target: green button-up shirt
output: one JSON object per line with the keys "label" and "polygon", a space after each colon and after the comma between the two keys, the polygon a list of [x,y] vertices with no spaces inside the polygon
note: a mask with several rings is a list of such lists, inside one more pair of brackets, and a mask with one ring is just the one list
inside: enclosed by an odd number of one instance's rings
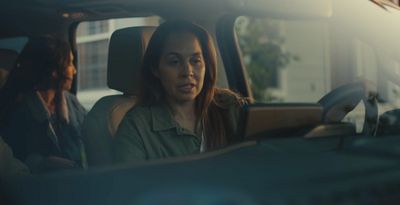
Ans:
{"label": "green button-up shirt", "polygon": [[[142,161],[195,154],[200,152],[202,137],[182,127],[175,121],[166,104],[145,106],[137,106],[126,114],[120,125],[116,134],[113,147],[115,162],[138,162]],[[218,90],[215,96],[214,101],[218,107],[218,112],[220,112],[226,134],[226,144],[229,145],[242,141],[238,128],[239,124],[238,122],[242,106],[247,103],[245,99],[240,97],[228,90]]]}
{"label": "green button-up shirt", "polygon": [[201,136],[198,136],[194,133],[180,126],[173,118],[166,105],[161,105],[159,106],[138,106],[126,114],[118,129],[114,143],[114,154],[116,162],[128,162],[148,160],[170,157],[180,156],[198,153],[200,152]]}

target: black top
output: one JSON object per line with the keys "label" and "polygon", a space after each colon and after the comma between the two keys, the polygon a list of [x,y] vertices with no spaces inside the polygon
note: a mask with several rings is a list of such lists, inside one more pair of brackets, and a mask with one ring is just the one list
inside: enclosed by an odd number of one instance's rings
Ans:
{"label": "black top", "polygon": [[49,156],[55,156],[75,161],[78,165],[82,165],[84,154],[83,146],[81,140],[81,127],[86,111],[78,101],[76,97],[68,92],[64,92],[65,102],[68,112],[67,111],[68,120],[57,122],[53,116],[52,118],[36,92],[33,92],[26,95],[13,113],[7,126],[4,131],[4,139],[11,147],[16,157],[25,162],[33,170],[37,169],[43,159]]}

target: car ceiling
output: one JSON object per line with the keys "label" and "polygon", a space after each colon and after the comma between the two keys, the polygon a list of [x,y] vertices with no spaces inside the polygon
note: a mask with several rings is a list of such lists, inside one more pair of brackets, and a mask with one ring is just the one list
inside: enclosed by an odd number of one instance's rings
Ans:
{"label": "car ceiling", "polygon": [[[141,16],[147,16],[155,13],[164,17],[168,17],[172,14],[177,14],[183,17],[188,16],[196,16],[196,11],[203,11],[204,9],[217,11],[218,3],[208,4],[200,3],[196,1],[175,0],[163,1],[159,0],[135,1],[111,0],[106,1],[98,0],[14,0],[6,3],[4,1],[0,7],[0,36],[3,37],[21,35],[32,35],[44,33],[51,33],[53,29],[60,30],[66,27],[76,21],[97,20],[111,18]],[[189,6],[191,8],[198,8],[203,7],[203,9],[188,10]],[[212,5],[212,7],[206,9],[207,5]],[[202,12],[198,12],[199,16]]]}
{"label": "car ceiling", "polygon": [[[292,16],[296,18],[300,16],[311,17],[329,16],[331,0],[302,0],[300,4],[291,0],[282,0],[278,1],[274,0],[15,0],[7,2],[2,1],[0,8],[0,24],[1,28],[0,37],[30,34],[52,32],[45,29],[62,27],[76,21],[97,20],[111,18],[141,16],[146,16],[154,14],[160,15],[164,18],[174,18],[197,19],[200,17],[204,18],[204,13],[207,12],[207,18],[211,18],[222,15],[226,13],[249,13],[262,15],[266,13],[274,15],[280,15],[280,12],[284,11],[286,16]],[[276,8],[282,8],[282,10]]]}

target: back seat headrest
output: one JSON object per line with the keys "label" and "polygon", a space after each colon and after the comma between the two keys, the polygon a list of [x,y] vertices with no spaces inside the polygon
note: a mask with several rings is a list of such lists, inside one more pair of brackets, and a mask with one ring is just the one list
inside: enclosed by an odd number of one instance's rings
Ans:
{"label": "back seat headrest", "polygon": [[18,56],[18,52],[14,51],[15,50],[0,48],[0,68],[9,71],[13,68],[16,60]]}
{"label": "back seat headrest", "polygon": [[117,30],[112,34],[110,41],[108,58],[107,81],[109,88],[117,90],[129,95],[134,95],[138,93],[139,81],[139,74],[143,57],[149,40],[156,27],[130,27]]}

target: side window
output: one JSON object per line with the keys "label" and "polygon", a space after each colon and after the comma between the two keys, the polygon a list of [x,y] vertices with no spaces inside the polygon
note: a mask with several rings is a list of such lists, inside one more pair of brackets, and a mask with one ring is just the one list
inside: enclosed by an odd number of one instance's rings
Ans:
{"label": "side window", "polygon": [[[378,92],[378,111],[380,115],[388,111],[393,110],[398,108],[400,104],[399,95],[400,97],[400,65],[398,61],[383,51],[379,51],[371,45],[357,38],[353,40],[353,64],[355,72],[354,79],[362,79],[369,82],[369,88]],[[359,103],[355,109],[347,115],[344,120],[356,124],[357,131],[361,132],[364,122],[365,108],[363,103]]]}
{"label": "side window", "polygon": [[0,48],[4,49],[8,49],[16,51],[19,53],[23,48],[26,43],[27,43],[28,39],[27,37],[17,37],[15,38],[10,38],[0,39]]}
{"label": "side window", "polygon": [[379,109],[380,113],[399,108],[400,106],[400,63],[396,60],[383,53],[379,53],[379,60],[380,58],[379,64],[380,72],[378,73],[379,79],[378,84],[378,88],[380,105]]}
{"label": "side window", "polygon": [[330,90],[330,85],[329,38],[327,24],[317,21],[290,21],[278,19],[260,18],[246,17],[242,16],[237,19],[235,23],[235,29],[241,52],[243,61],[248,73],[250,86],[256,102],[316,102],[325,94]]}
{"label": "side window", "polygon": [[[374,48],[368,44],[356,38],[352,40],[352,65],[354,72],[353,80],[360,79],[370,82],[368,86],[375,91],[379,83],[378,79],[378,75],[377,58]],[[354,110],[347,114],[343,121],[352,123],[356,125],[356,131],[361,132],[363,128],[365,112],[365,106],[361,101],[354,109]]]}
{"label": "side window", "polygon": [[376,84],[378,80],[377,77],[378,76],[377,61],[376,55],[374,49],[369,45],[360,40],[356,39],[355,39],[353,45],[354,43],[354,57],[356,72],[356,76],[372,82]]}
{"label": "side window", "polygon": [[152,16],[154,17],[115,19],[99,21],[83,22],[78,26],[77,33],[78,59],[78,91],[77,96],[81,103],[89,110],[94,104],[98,100],[102,97],[108,95],[116,94],[120,92],[107,88],[107,64],[109,39],[114,31],[125,27],[140,26],[144,26],[148,25],[155,26],[159,25],[160,21],[160,17]]}

